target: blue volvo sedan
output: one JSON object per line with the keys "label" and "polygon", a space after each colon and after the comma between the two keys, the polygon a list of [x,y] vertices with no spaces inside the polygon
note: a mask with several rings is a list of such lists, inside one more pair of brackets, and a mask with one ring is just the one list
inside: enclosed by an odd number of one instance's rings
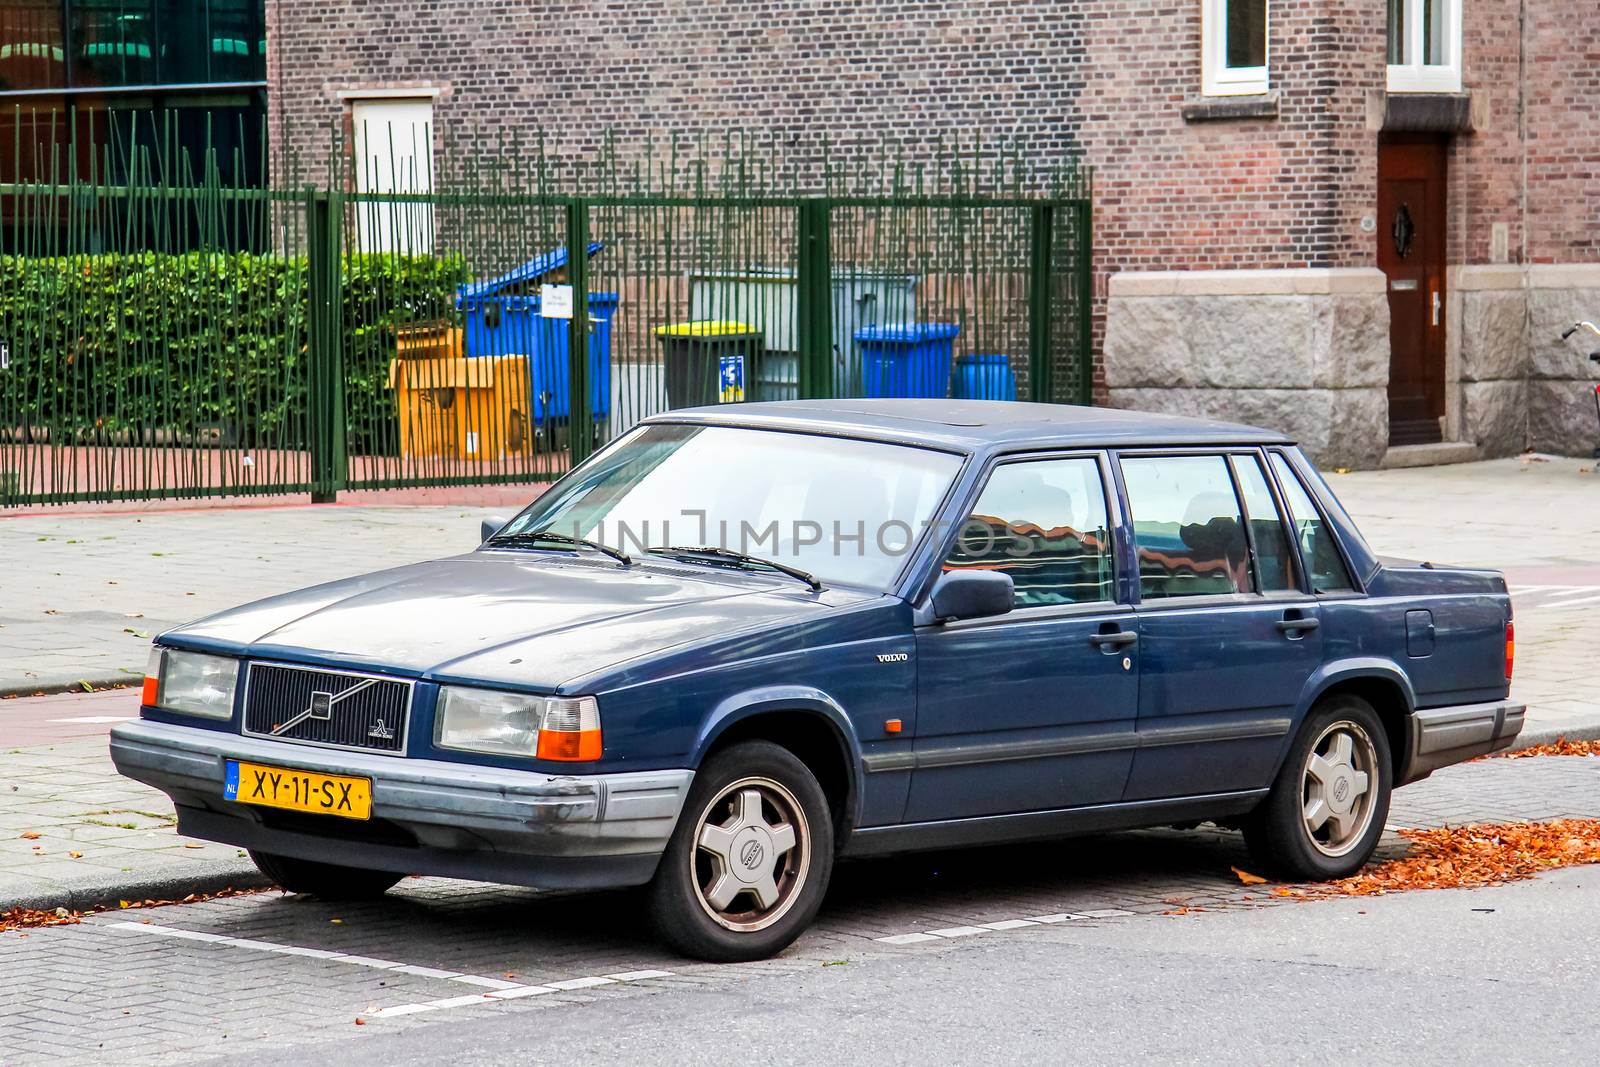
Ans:
{"label": "blue volvo sedan", "polygon": [[335,898],[378,895],[412,872],[551,888],[640,887],[662,937],[681,952],[716,961],[761,958],[788,946],[816,915],[837,858],[1206,821],[1240,829],[1259,864],[1285,879],[1331,879],[1357,871],[1377,846],[1393,788],[1513,742],[1524,710],[1508,700],[1514,646],[1510,602],[1498,572],[1376,557],[1306,457],[1284,436],[1243,426],[1113,410],[1010,403],[884,400],[763,403],[674,412],[647,420],[592,457],[463,555],[330,583],[236,608],[160,635],[154,647],[138,721],[116,727],[110,745],[120,771],[171,794],[182,834],[239,845],[284,889]]}

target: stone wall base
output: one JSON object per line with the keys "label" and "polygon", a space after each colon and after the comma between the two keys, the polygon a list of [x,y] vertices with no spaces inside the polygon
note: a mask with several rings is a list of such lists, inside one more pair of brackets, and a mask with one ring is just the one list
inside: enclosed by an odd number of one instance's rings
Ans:
{"label": "stone wall base", "polygon": [[1535,266],[1528,268],[1527,348],[1529,361],[1528,444],[1533,450],[1588,457],[1600,442],[1600,428],[1596,420],[1594,388],[1600,381],[1600,363],[1590,361],[1587,354],[1600,348],[1600,338],[1583,330],[1565,342],[1560,339],[1561,332],[1577,320],[1600,321],[1600,264]]}
{"label": "stone wall base", "polygon": [[1388,311],[1384,275],[1376,269],[1301,269],[1285,270],[1124,273],[1110,278],[1105,345],[1106,384],[1113,406],[1229,420],[1267,427],[1293,436],[1317,462],[1327,467],[1373,468],[1382,460],[1387,444]]}

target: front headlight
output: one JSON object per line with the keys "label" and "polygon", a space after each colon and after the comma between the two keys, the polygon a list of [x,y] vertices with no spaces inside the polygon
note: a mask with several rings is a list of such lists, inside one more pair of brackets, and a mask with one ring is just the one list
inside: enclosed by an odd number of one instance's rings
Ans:
{"label": "front headlight", "polygon": [[215,719],[231,719],[240,661],[231,658],[177,650],[156,648],[152,650],[145,686],[144,703],[172,712]]}
{"label": "front headlight", "polygon": [[593,697],[550,697],[459,687],[442,687],[436,717],[435,741],[438,747],[564,761],[586,761],[600,759],[602,747],[598,705]]}

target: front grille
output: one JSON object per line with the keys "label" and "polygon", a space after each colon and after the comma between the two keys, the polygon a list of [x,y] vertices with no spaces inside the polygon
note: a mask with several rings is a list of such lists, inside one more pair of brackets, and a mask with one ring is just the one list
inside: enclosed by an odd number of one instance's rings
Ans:
{"label": "front grille", "polygon": [[403,753],[413,685],[409,682],[376,676],[254,662],[249,666],[245,701],[244,730],[248,734],[311,744],[394,753]]}

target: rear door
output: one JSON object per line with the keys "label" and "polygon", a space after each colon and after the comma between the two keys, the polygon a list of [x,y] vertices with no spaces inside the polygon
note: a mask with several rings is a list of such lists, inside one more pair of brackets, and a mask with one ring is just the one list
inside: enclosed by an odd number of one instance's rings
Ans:
{"label": "rear door", "polygon": [[906,820],[914,822],[1038,811],[1117,801],[1123,790],[1132,760],[1139,673],[1136,621],[1130,604],[1118,602],[1112,539],[1118,514],[1106,489],[1108,468],[1105,456],[1084,453],[1006,461],[993,468],[944,567],[998,570],[1013,576],[1016,604],[1010,615],[927,626],[917,630],[918,721],[914,770]]}
{"label": "rear door", "polygon": [[1126,454],[1118,458],[1138,557],[1139,601],[1137,610],[1142,666],[1137,727],[1139,745],[1125,797],[1130,800],[1222,793],[1268,785],[1304,687],[1322,660],[1320,607],[1304,587],[1285,529],[1280,504],[1256,449],[1229,452]]}

